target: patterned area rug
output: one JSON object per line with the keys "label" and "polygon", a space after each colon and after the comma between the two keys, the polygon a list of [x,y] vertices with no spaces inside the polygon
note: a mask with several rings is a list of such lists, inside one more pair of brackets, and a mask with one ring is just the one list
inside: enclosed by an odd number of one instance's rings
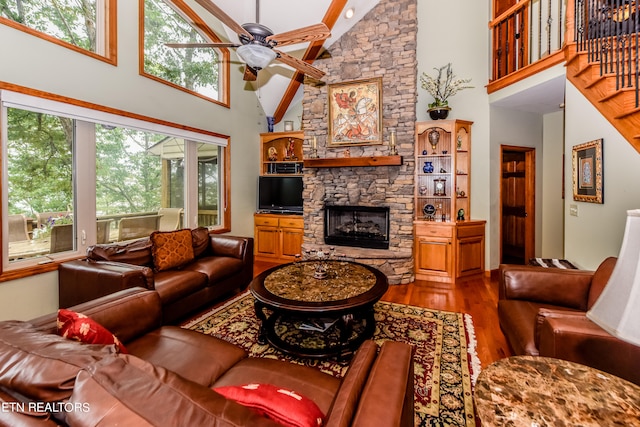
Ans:
{"label": "patterned area rug", "polygon": [[[378,344],[387,339],[406,342],[415,346],[414,372],[415,376],[415,426],[476,426],[472,398],[472,386],[480,370],[480,364],[475,351],[475,338],[471,316],[467,314],[439,311],[406,305],[384,302],[378,302],[375,306],[376,329],[373,338]],[[253,300],[249,293],[245,292],[219,307],[188,323],[184,327],[224,339],[242,347],[252,356],[280,359],[315,367],[339,378],[343,376],[349,363],[332,360],[298,359],[284,354],[269,345],[257,344],[258,321],[254,313]]]}

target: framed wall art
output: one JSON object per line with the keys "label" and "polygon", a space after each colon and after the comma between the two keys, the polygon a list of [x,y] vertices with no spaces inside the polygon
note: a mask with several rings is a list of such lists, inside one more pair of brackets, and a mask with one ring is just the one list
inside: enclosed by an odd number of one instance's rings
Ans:
{"label": "framed wall art", "polygon": [[382,77],[370,79],[353,81],[334,84],[330,84],[328,88],[328,127],[329,131],[328,140],[328,147],[339,147],[357,145],[369,145],[382,144]]}
{"label": "framed wall art", "polygon": [[603,191],[603,140],[600,139],[577,145],[573,147],[573,158],[572,162],[573,178],[573,199],[579,201],[604,204]]}

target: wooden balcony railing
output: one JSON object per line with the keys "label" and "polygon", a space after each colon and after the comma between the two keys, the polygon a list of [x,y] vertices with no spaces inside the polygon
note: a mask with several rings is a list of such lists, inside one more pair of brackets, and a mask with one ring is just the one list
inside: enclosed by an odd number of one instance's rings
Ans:
{"label": "wooden balcony railing", "polygon": [[562,50],[564,43],[565,32],[566,2],[572,0],[521,0],[498,16],[488,24],[492,35],[492,48],[493,52],[492,71],[492,79],[487,90],[491,92],[505,86],[504,80],[510,84],[562,61]]}

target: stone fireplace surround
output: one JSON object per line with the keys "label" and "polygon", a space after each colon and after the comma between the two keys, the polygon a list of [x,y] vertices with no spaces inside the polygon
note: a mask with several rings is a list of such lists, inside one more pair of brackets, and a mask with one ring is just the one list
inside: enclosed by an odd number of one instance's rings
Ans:
{"label": "stone fireplace surround", "polygon": [[313,64],[327,73],[320,83],[307,78],[304,88],[302,125],[305,133],[304,158],[311,156],[311,139],[317,138],[318,156],[322,158],[345,158],[345,148],[327,148],[328,117],[327,84],[382,77],[383,145],[349,146],[351,157],[389,155],[389,130],[396,129],[398,153],[404,158],[401,166],[305,168],[303,172],[304,224],[305,224],[303,250],[329,247],[324,242],[324,204],[339,205],[383,206],[390,207],[389,250],[336,246],[336,252],[344,254],[346,259],[355,260],[378,268],[388,276],[390,284],[408,283],[414,280],[413,238],[414,186],[414,138],[416,115],[417,79],[416,40],[417,32],[417,0],[382,0],[360,21],[331,46]]}

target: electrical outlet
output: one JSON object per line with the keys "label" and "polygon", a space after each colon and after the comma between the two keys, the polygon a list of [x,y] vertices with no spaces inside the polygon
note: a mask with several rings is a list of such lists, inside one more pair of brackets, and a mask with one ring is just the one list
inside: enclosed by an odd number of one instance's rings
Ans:
{"label": "electrical outlet", "polygon": [[578,206],[575,204],[571,204],[570,207],[570,215],[573,216],[578,216]]}

